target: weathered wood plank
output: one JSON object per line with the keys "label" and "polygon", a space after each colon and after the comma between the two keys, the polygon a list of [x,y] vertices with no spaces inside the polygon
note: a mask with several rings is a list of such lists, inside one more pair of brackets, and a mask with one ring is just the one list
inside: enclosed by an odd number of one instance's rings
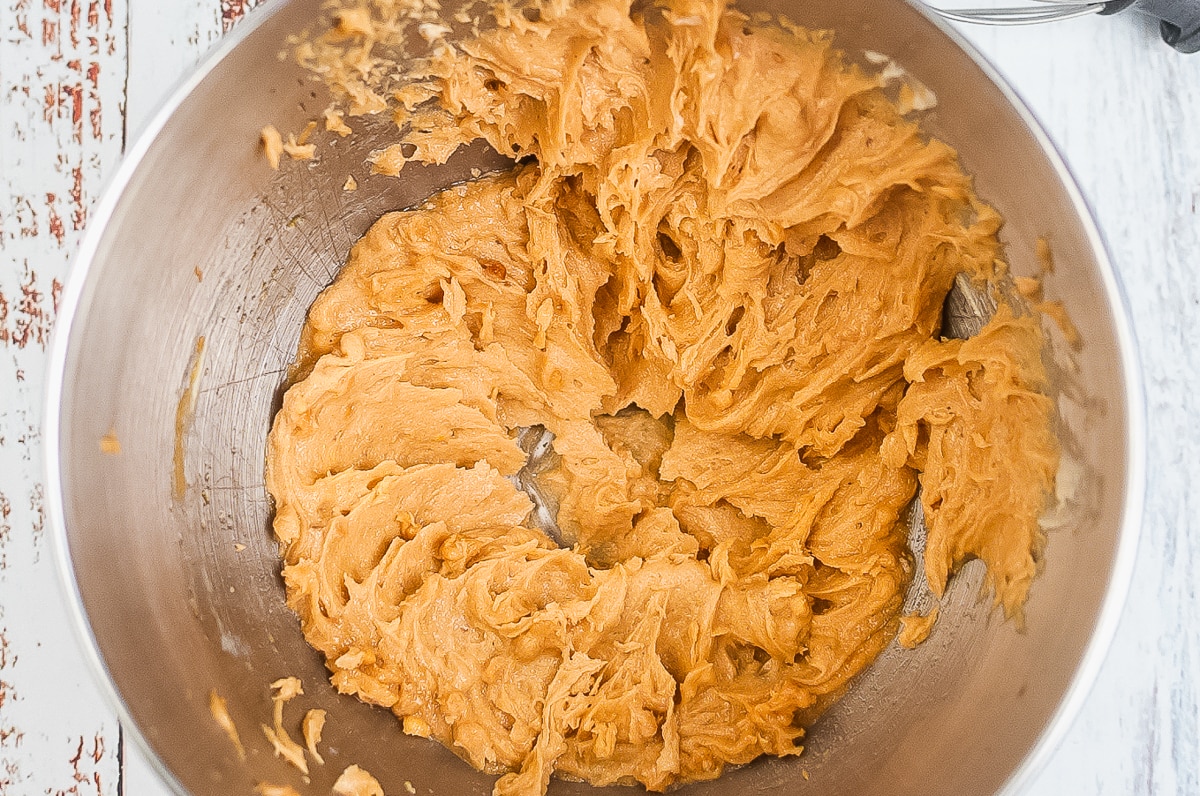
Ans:
{"label": "weathered wood plank", "polygon": [[47,343],[65,273],[103,179],[120,155],[123,139],[126,10],[125,0],[3,0],[0,4],[0,348],[0,793],[90,794],[109,796],[118,792],[119,729],[115,718],[102,702],[79,655],[59,597],[58,583],[47,548],[40,440],[42,388]]}

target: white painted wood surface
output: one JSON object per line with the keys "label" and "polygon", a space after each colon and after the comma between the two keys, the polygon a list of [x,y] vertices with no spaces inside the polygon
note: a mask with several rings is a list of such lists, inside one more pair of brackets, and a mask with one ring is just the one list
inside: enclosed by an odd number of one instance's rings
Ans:
{"label": "white painted wood surface", "polygon": [[[1131,16],[1070,21],[1039,29],[967,31],[1028,101],[1065,154],[1099,218],[1128,292],[1143,356],[1151,427],[1148,501],[1134,584],[1113,649],[1081,714],[1029,793],[1033,796],[1200,794],[1200,502],[1191,489],[1200,478],[1200,137],[1200,55],[1182,56],[1163,45],[1151,25]],[[123,743],[117,722],[98,695],[68,630],[44,534],[40,403],[47,339],[56,311],[57,295],[91,207],[122,150],[173,83],[253,3],[249,0],[0,0],[0,795],[165,796],[166,792],[135,748]]]}

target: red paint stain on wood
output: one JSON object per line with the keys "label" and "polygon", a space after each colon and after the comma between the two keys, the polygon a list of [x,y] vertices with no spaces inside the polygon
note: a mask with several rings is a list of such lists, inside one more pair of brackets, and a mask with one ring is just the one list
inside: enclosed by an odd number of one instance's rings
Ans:
{"label": "red paint stain on wood", "polygon": [[[77,143],[82,143],[84,93],[82,83],[62,86],[61,92],[70,98],[71,114],[71,120],[75,139]],[[76,59],[68,62],[68,68],[77,73],[82,73],[82,68],[80,60]]]}
{"label": "red paint stain on wood", "polygon": [[[33,513],[31,528],[35,541],[42,536],[45,526],[45,518],[44,487],[41,483],[35,483],[30,492],[30,508]],[[31,429],[32,433],[31,446],[37,443],[37,439],[40,433],[36,427]]]}
{"label": "red paint stain on wood", "polygon": [[72,0],[69,15],[69,21],[70,40],[72,47],[78,47],[80,43],[79,35],[80,31],[81,8],[78,0]]}
{"label": "red paint stain on wood", "polygon": [[21,296],[17,304],[17,312],[13,342],[20,348],[24,348],[32,341],[44,349],[49,333],[49,318],[42,304],[42,292],[36,288],[36,275],[30,270],[27,280],[21,284]]}
{"label": "red paint stain on wood", "polygon": [[[81,736],[74,756],[69,760],[72,767],[72,773],[73,783],[67,788],[53,791],[53,796],[84,796],[84,794],[94,794],[98,796],[103,796],[103,790],[100,772],[95,770],[87,771],[86,758],[92,758],[93,763],[98,763],[103,756],[103,738],[97,733],[93,738],[93,744],[92,751],[85,754],[85,739]],[[95,756],[98,750],[99,757]]]}
{"label": "red paint stain on wood", "polygon": [[43,5],[46,13],[42,21],[42,44],[46,47],[55,46],[58,52],[50,57],[56,60],[62,57],[60,37],[61,27],[61,0],[43,0]]}
{"label": "red paint stain on wood", "polygon": [[72,186],[69,192],[72,208],[72,228],[77,231],[83,229],[86,222],[87,210],[83,198],[83,170],[81,166],[74,166],[72,170]]}
{"label": "red paint stain on wood", "polygon": [[[7,569],[7,545],[10,540],[12,529],[10,519],[12,508],[11,502],[4,494],[0,492],[0,570]],[[0,669],[6,668],[8,661],[8,644],[6,636],[0,635],[4,642],[0,647]]]}
{"label": "red paint stain on wood", "polygon": [[64,245],[65,239],[65,229],[61,218],[55,209],[55,205],[57,198],[54,193],[46,193],[46,204],[48,216],[48,223],[50,231],[60,246]]}
{"label": "red paint stain on wood", "polygon": [[28,26],[28,17],[27,4],[28,0],[17,0],[13,7],[13,21],[15,29],[26,38],[32,38]]}
{"label": "red paint stain on wood", "polygon": [[103,737],[97,734],[94,739],[92,755],[93,762],[98,763],[104,757],[105,745]]}
{"label": "red paint stain on wood", "polygon": [[44,90],[43,113],[43,120],[48,123],[52,123],[56,114],[56,110],[59,106],[58,93],[54,85],[47,85]]}
{"label": "red paint stain on wood", "polygon": [[[0,759],[8,758],[3,772],[0,776],[0,794],[8,794],[13,785],[17,783],[21,773],[18,766],[10,754],[0,754]],[[23,738],[23,733],[13,725],[6,723],[0,726],[0,752],[20,746]],[[17,694],[11,683],[7,681],[0,680],[0,721],[5,715],[3,708],[4,704],[10,699],[16,700]]]}
{"label": "red paint stain on wood", "polygon": [[102,111],[99,96],[99,84],[100,64],[94,61],[88,64],[86,75],[91,87],[89,95],[92,105],[89,115],[93,138],[97,140],[101,139],[103,134],[102,125]]}
{"label": "red paint stain on wood", "polygon": [[21,238],[31,238],[35,237],[39,234],[39,230],[36,215],[32,203],[25,197],[15,197],[14,202],[16,209],[17,220],[21,224],[19,234]]}
{"label": "red paint stain on wood", "polygon": [[0,344],[12,345],[22,350],[33,343],[44,350],[49,338],[53,312],[44,306],[44,293],[38,286],[36,273],[28,269],[20,286],[20,296],[14,308],[6,296],[0,292]]}
{"label": "red paint stain on wood", "polygon": [[78,85],[64,87],[63,90],[71,99],[71,117],[74,130],[74,137],[77,143],[82,143],[83,96],[82,87]]}
{"label": "red paint stain on wood", "polygon": [[[69,119],[75,143],[83,143],[85,120],[94,140],[103,139],[103,121],[100,87],[102,76],[101,62],[95,58],[83,60],[84,48],[80,46],[83,33],[96,34],[86,36],[88,50],[92,56],[99,56],[101,48],[100,25],[100,0],[94,0],[88,8],[87,18],[88,30],[81,30],[82,0],[70,0],[70,8],[63,8],[64,0],[44,0],[47,13],[61,13],[61,19],[43,18],[43,47],[48,48],[52,42],[58,50],[49,56],[51,61],[62,63],[64,58],[61,43],[57,37],[65,21],[70,25],[70,51],[65,62],[66,74],[59,69],[44,75],[44,69],[38,69],[35,73],[43,91],[42,118],[49,126],[64,117]],[[103,38],[108,54],[115,54],[116,38],[110,30]],[[29,93],[28,83],[19,88]]]}
{"label": "red paint stain on wood", "polygon": [[223,32],[228,32],[245,14],[249,10],[257,5],[258,0],[221,0],[220,4],[221,12],[222,28]]}
{"label": "red paint stain on wood", "polygon": [[92,134],[95,139],[100,139],[102,136],[102,124],[101,107],[98,103],[92,107],[89,113]]}
{"label": "red paint stain on wood", "polygon": [[57,21],[48,19],[43,19],[42,24],[42,42],[43,46],[48,47],[57,44],[59,25]]}

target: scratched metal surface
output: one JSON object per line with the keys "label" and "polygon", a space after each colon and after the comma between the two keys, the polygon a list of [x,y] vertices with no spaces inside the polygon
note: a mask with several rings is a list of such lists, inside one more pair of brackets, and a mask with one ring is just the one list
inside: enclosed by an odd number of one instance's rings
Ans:
{"label": "scratched metal surface", "polygon": [[[1196,420],[1200,410],[1200,245],[1200,56],[1179,56],[1161,44],[1151,26],[1131,17],[1072,21],[1043,29],[967,31],[1027,99],[1066,155],[1107,234],[1118,269],[1125,279],[1143,352],[1151,423],[1149,496],[1135,582],[1113,649],[1080,716],[1030,792],[1036,796],[1200,794],[1200,583],[1200,505],[1191,488],[1200,475]],[[44,361],[59,291],[90,209],[124,147],[178,77],[255,3],[248,0],[0,0],[0,795],[164,796],[164,791],[96,693],[68,630],[45,544],[39,432]]]}

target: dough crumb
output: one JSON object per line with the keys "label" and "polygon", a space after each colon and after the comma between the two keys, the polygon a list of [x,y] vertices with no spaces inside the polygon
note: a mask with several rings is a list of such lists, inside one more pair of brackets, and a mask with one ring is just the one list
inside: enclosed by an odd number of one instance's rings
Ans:
{"label": "dough crumb", "polygon": [[408,159],[405,155],[403,144],[393,144],[379,151],[372,153],[368,159],[371,166],[372,173],[387,176],[398,176]]}
{"label": "dough crumb", "polygon": [[311,143],[307,144],[300,143],[293,134],[289,134],[287,141],[282,144],[282,149],[294,160],[312,160],[315,156],[316,145]]}
{"label": "dough crumb", "polygon": [[246,545],[239,543],[234,543],[235,552],[241,552],[246,549]]}
{"label": "dough crumb", "polygon": [[283,704],[297,696],[303,695],[302,681],[295,677],[286,677],[275,681],[271,684],[271,688],[276,691],[272,698],[275,704],[275,714],[278,721],[281,716]]}
{"label": "dough crumb", "polygon": [[296,139],[296,144],[300,146],[307,146],[312,135],[317,130],[317,124],[314,120],[307,123],[302,131]]}
{"label": "dough crumb", "polygon": [[902,626],[897,639],[900,646],[906,649],[913,649],[925,641],[929,636],[938,616],[939,607],[935,606],[930,613],[924,616],[918,614],[902,615],[901,620]]}
{"label": "dough crumb", "polygon": [[255,789],[259,796],[301,796],[296,790],[290,786],[284,785],[274,785],[266,783],[258,783]]}
{"label": "dough crumb", "polygon": [[1037,257],[1045,273],[1053,273],[1055,269],[1055,265],[1053,253],[1047,237],[1043,236],[1038,238],[1035,249]]}
{"label": "dough crumb", "polygon": [[364,7],[358,7],[339,10],[334,17],[336,32],[344,37],[365,37],[371,35],[374,29],[369,9]]}
{"label": "dough crumb", "polygon": [[[1031,306],[1034,311],[1051,319],[1059,329],[1067,343],[1072,349],[1079,350],[1082,341],[1078,330],[1061,301],[1048,301],[1044,299],[1044,281],[1042,276],[1020,276],[1013,279],[1016,290]],[[1038,256],[1042,266],[1042,274],[1053,272],[1053,262],[1048,245],[1043,237],[1038,240]]]}
{"label": "dough crumb", "polygon": [[266,125],[260,132],[261,145],[268,162],[273,170],[279,170],[281,156],[285,150],[282,137],[278,130],[272,125]]}
{"label": "dough crumb", "polygon": [[310,709],[305,715],[302,724],[302,732],[308,752],[319,765],[324,765],[324,761],[316,747],[320,741],[322,732],[326,719],[326,711],[319,709]]}
{"label": "dough crumb", "polygon": [[307,761],[304,756],[304,749],[287,735],[285,731],[279,732],[266,725],[260,725],[265,736],[272,745],[275,755],[282,758],[307,776],[308,772]]}
{"label": "dough crumb", "polygon": [[1034,277],[1015,277],[1014,284],[1019,294],[1028,301],[1033,302],[1041,302],[1043,289],[1041,278]]}
{"label": "dough crumb", "polygon": [[99,446],[102,453],[113,455],[117,455],[121,453],[121,445],[116,433],[115,429],[111,429],[108,433],[101,437],[99,441]]}
{"label": "dough crumb", "polygon": [[325,128],[327,131],[335,133],[342,137],[350,135],[353,131],[344,121],[342,112],[332,109],[328,109],[324,112]]}
{"label": "dough crumb", "polygon": [[427,721],[419,716],[415,715],[410,715],[403,718],[403,731],[407,734],[419,737],[426,738],[430,737],[431,729]]}
{"label": "dough crumb", "polygon": [[1042,301],[1035,305],[1034,309],[1052,320],[1062,333],[1065,340],[1071,348],[1077,350],[1081,347],[1082,339],[1077,327],[1071,319],[1061,301],[1056,300],[1052,301]]}
{"label": "dough crumb", "polygon": [[368,772],[356,765],[351,765],[344,770],[333,786],[333,792],[339,796],[386,796],[379,782]]}
{"label": "dough crumb", "polygon": [[214,720],[226,734],[234,746],[240,760],[246,760],[246,754],[235,725],[227,709],[227,702],[213,689],[209,696],[209,704],[210,712]]}
{"label": "dough crumb", "polygon": [[903,115],[915,112],[922,112],[930,110],[936,107],[938,101],[935,93],[910,75],[908,75],[904,83],[900,85],[897,101],[898,108]]}
{"label": "dough crumb", "polygon": [[436,23],[421,23],[418,27],[419,34],[428,44],[432,44],[452,32],[450,28]]}
{"label": "dough crumb", "polygon": [[414,795],[418,792],[410,781],[405,781],[404,786],[407,793]]}
{"label": "dough crumb", "polygon": [[903,66],[887,55],[873,51],[865,51],[864,56],[871,64],[882,67],[879,77],[880,85],[897,85],[896,106],[901,115],[931,110],[937,106],[938,102],[936,94],[912,75]]}
{"label": "dough crumb", "polygon": [[199,381],[203,368],[206,345],[205,338],[202,334],[196,340],[187,385],[177,404],[175,422],[175,444],[173,458],[173,492],[176,500],[182,500],[187,488],[185,468],[186,435],[194,415],[196,402],[199,392]]}
{"label": "dough crumb", "polygon": [[352,192],[357,190],[358,186],[357,182],[353,176],[354,175],[348,175],[342,189],[347,192]]}
{"label": "dough crumb", "polygon": [[198,282],[202,282],[204,275],[202,270],[197,266],[193,268],[193,272],[196,277]]}
{"label": "dough crumb", "polygon": [[286,702],[303,693],[301,680],[294,677],[280,678],[271,684],[271,688],[276,692],[272,697],[274,705],[274,728],[262,725],[263,733],[271,743],[276,755],[283,758],[307,776],[309,772],[307,761],[304,755],[304,748],[294,741],[283,727],[283,709]]}

